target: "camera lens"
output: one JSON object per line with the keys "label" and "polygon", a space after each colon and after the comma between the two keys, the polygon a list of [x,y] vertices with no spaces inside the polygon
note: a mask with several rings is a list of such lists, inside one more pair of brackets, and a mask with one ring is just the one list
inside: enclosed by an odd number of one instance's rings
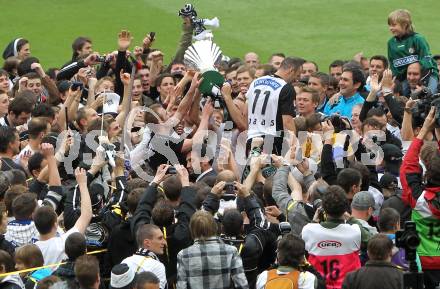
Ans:
{"label": "camera lens", "polygon": [[420,240],[418,236],[416,235],[411,235],[413,234],[409,235],[408,236],[406,240],[406,246],[411,249],[416,249],[420,243]]}

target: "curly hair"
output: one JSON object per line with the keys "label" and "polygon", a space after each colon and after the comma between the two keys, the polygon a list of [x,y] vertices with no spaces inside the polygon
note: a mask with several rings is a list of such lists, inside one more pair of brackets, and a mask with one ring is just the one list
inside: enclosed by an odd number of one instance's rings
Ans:
{"label": "curly hair", "polygon": [[323,198],[322,205],[325,212],[331,217],[335,218],[339,218],[347,211],[348,205],[346,194],[343,188],[337,185],[333,185],[328,188],[327,192]]}

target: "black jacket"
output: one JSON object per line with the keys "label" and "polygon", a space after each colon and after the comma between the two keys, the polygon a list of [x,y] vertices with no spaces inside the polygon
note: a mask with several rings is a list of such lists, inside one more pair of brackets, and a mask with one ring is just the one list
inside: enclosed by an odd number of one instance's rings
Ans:
{"label": "black jacket", "polygon": [[60,265],[54,272],[52,275],[59,277],[62,281],[66,281],[71,282],[75,281],[75,275],[74,268],[75,262],[70,260],[69,260],[64,264]]}
{"label": "black jacket", "polygon": [[[108,200],[103,208],[95,215],[93,217],[85,233],[88,247],[101,248],[107,247],[108,237],[112,229],[122,221],[123,215],[121,208],[125,202],[127,195],[125,191],[127,186],[125,176],[120,176],[116,178],[116,189],[113,193],[112,197]],[[67,231],[74,226],[81,214],[80,205],[80,193],[79,188],[75,185],[66,195],[64,206],[64,224]],[[87,182],[89,187],[94,177],[89,173],[87,173],[88,178]]]}
{"label": "black jacket", "polygon": [[403,288],[403,274],[401,270],[400,270],[389,262],[381,261],[375,261],[371,260],[366,263],[365,267],[363,267],[356,271],[348,273],[345,278],[342,287],[344,289],[380,289],[384,288],[391,289],[399,289]]}
{"label": "black jacket", "polygon": [[15,253],[15,246],[10,242],[6,240],[4,235],[2,234],[0,234],[0,250],[3,250],[7,252],[13,257],[14,257]]}
{"label": "black jacket", "polygon": [[136,252],[137,246],[134,236],[131,231],[130,225],[131,221],[131,218],[128,219],[121,222],[121,223],[114,227],[109,237],[105,262],[105,269],[109,274],[114,265],[120,264],[125,258],[133,255]]}
{"label": "black jacket", "polygon": [[67,64],[61,69],[57,75],[57,81],[64,80],[70,80],[77,72],[78,74],[79,69],[82,68],[86,67],[86,66],[83,59],[79,61],[72,62],[68,64]]}
{"label": "black jacket", "polygon": [[[162,256],[161,261],[165,264],[167,279],[170,284],[176,281],[177,273],[177,254],[183,249],[188,247],[192,244],[192,240],[189,227],[189,222],[191,217],[196,211],[196,191],[190,187],[183,187],[181,193],[181,197],[180,205],[176,208],[175,218],[178,221],[166,228],[166,236],[168,256]],[[142,196],[131,222],[132,235],[134,236],[140,225],[151,223],[151,213],[157,198],[157,184],[151,183]]]}
{"label": "black jacket", "polygon": [[[399,124],[401,126],[403,120],[403,116],[404,108],[394,97],[392,94],[387,94],[384,98],[387,104],[391,114],[394,120],[396,120]],[[376,106],[377,106],[378,102],[377,101],[371,102],[365,101],[362,107],[359,118],[363,122],[367,117],[367,115],[370,109]]]}
{"label": "black jacket", "polygon": [[[240,200],[244,208],[249,219],[250,225],[248,230],[246,236],[220,236],[225,243],[236,246],[242,259],[246,277],[250,288],[255,288],[258,274],[267,269],[264,265],[263,258],[265,251],[269,248],[275,249],[276,246],[269,246],[274,244],[277,238],[279,231],[277,226],[271,228],[270,223],[266,221],[264,214],[254,194],[248,197]],[[214,194],[209,193],[203,204],[204,209],[214,214],[216,213],[219,207],[219,200]],[[276,255],[273,250],[272,255]]]}

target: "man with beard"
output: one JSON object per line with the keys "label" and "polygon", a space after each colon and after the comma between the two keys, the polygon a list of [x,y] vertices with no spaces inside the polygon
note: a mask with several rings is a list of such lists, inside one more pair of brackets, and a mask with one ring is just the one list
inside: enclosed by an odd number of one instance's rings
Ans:
{"label": "man with beard", "polygon": [[186,163],[187,161],[186,167],[188,171],[190,181],[196,183],[200,182],[210,177],[216,177],[217,173],[212,167],[213,161],[214,161],[213,157],[213,153],[211,149],[207,144],[204,143],[199,145],[195,145],[192,151],[188,152],[186,156]]}
{"label": "man with beard", "polygon": [[8,126],[0,126],[0,154],[1,166],[0,171],[7,171],[15,169],[18,169],[24,172],[26,172],[21,165],[17,164],[13,161],[13,157],[19,153],[20,151],[19,147],[20,143],[18,134],[15,129]]}

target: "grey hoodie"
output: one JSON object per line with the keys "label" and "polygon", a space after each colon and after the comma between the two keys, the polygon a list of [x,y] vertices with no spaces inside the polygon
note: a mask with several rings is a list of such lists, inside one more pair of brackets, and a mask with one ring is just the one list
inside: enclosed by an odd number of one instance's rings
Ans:
{"label": "grey hoodie", "polygon": [[18,274],[13,274],[7,276],[0,281],[0,283],[3,289],[25,289],[24,282],[23,284],[22,280]]}

